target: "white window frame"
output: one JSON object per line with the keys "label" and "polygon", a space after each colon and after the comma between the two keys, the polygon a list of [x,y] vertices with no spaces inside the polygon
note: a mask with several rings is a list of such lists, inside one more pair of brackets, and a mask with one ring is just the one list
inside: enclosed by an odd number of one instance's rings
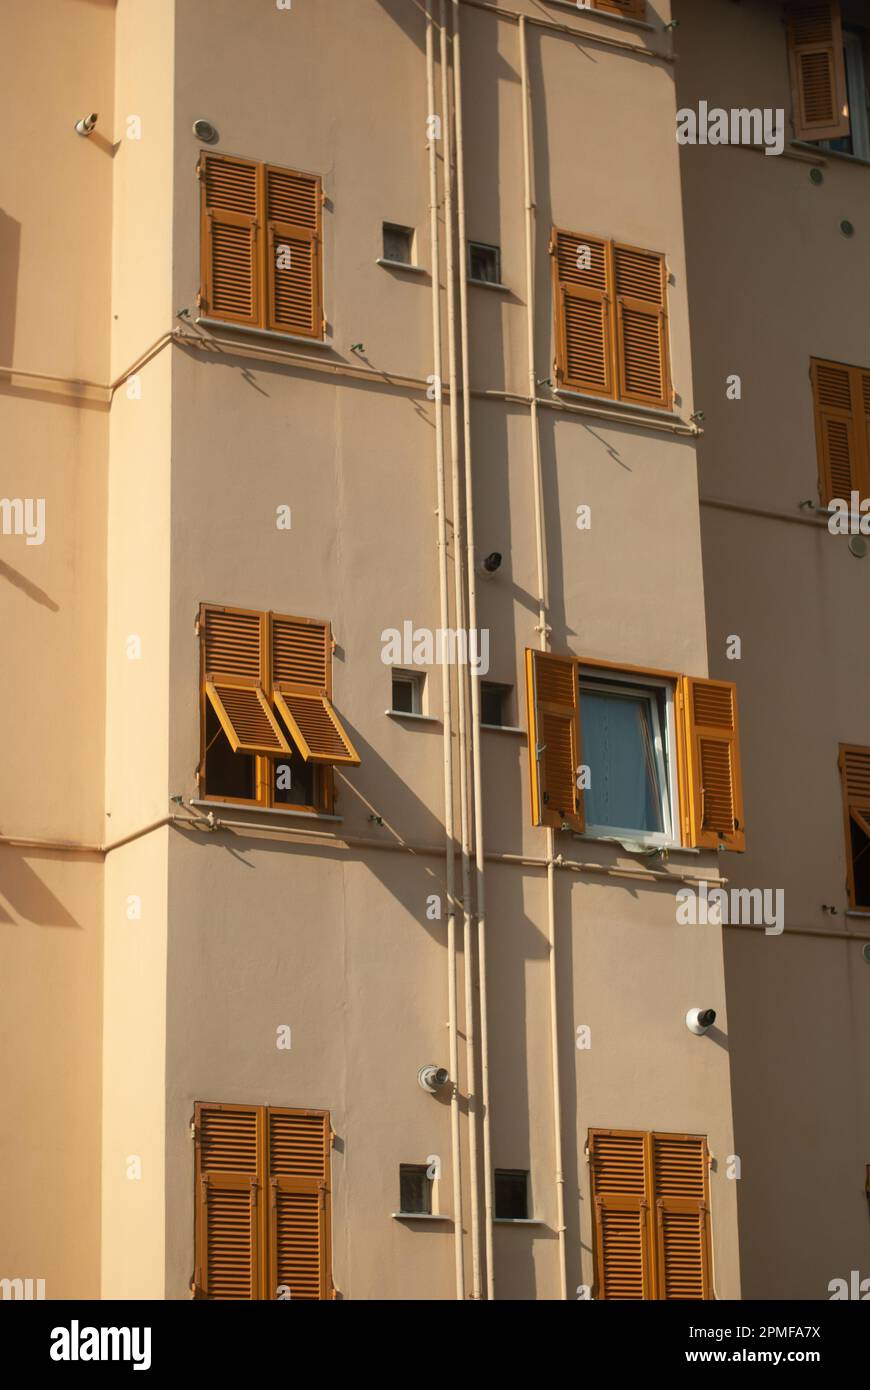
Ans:
{"label": "white window frame", "polygon": [[[625,695],[627,686],[648,694],[652,713],[654,751],[659,782],[660,802],[664,832],[654,832],[618,827],[587,825],[584,833],[591,838],[629,842],[653,848],[677,848],[682,844],[679,837],[680,813],[675,702],[675,683],[665,678],[648,675],[605,671],[591,667],[581,667],[579,677],[581,745],[583,749],[582,698],[584,688],[590,693]],[[665,708],[664,731],[661,726],[658,700],[653,696],[653,691],[663,691]]]}
{"label": "white window frame", "polygon": [[[421,716],[425,715],[424,704],[424,695],[425,677],[423,673],[410,671],[404,668],[392,667],[391,674],[390,713],[407,716],[412,715]],[[393,689],[396,682],[409,685],[412,691],[412,707],[410,711],[398,710],[393,706]]]}

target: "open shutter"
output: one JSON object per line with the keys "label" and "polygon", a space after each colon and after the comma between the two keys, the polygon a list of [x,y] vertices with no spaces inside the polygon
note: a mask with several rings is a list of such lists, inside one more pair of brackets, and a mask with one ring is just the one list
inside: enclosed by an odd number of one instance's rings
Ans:
{"label": "open shutter", "polygon": [[331,1132],[328,1113],[280,1109],[268,1110],[269,1200],[270,1298],[312,1301],[328,1299],[331,1295],[330,1249],[329,1166]]}
{"label": "open shutter", "polygon": [[647,1173],[646,1135],[641,1132],[604,1130],[589,1132],[589,1146],[595,1246],[596,1298],[607,1300],[641,1300],[654,1298],[651,1236]]}
{"label": "open shutter", "polygon": [[529,649],[526,653],[526,663],[532,817],[533,824],[560,828],[566,824],[578,832],[586,828],[582,795],[577,788],[581,751],[578,668],[574,658]]}
{"label": "open shutter", "polygon": [[257,612],[204,605],[199,613],[204,695],[211,703],[234,752],[267,754],[290,753],[291,749],[274,716],[263,689],[265,636],[265,615]]}
{"label": "open shutter", "polygon": [[711,1298],[711,1275],[708,1186],[708,1158],[706,1140],[700,1136],[653,1133],[652,1138],[653,1191],[655,1200],[657,1297],[666,1300],[705,1300]]}
{"label": "open shutter", "polygon": [[[823,505],[828,505],[835,499],[841,499],[851,507],[851,491],[859,487],[860,459],[867,456],[867,439],[870,428],[870,375],[857,372],[846,365],[813,359],[811,368],[815,413],[820,496]],[[860,396],[857,415],[852,385],[857,386]]]}
{"label": "open shutter", "polygon": [[272,681],[275,706],[280,712],[301,755],[306,762],[358,766],[360,759],[331,702],[331,677],[332,645],[329,625],[323,622],[271,614]]}
{"label": "open shutter", "polygon": [[267,327],[277,331],[320,339],[323,335],[321,233],[321,184],[317,177],[266,165],[265,173],[267,236]]}
{"label": "open shutter", "polygon": [[196,1104],[195,1111],[196,1159],[196,1289],[198,1296],[213,1300],[252,1300],[260,1298],[261,1214],[261,1165],[263,1150],[263,1113],[258,1106]]}
{"label": "open shutter", "polygon": [[815,141],[846,136],[850,132],[840,0],[795,0],[787,9],[787,29],[795,137],[800,140]]}
{"label": "open shutter", "polygon": [[865,901],[860,885],[865,881],[865,875],[856,880],[856,863],[860,857],[862,866],[870,857],[870,747],[842,744],[839,749],[839,765],[843,798],[848,891],[850,906],[856,910],[870,910],[870,901]]}
{"label": "open shutter", "polygon": [[613,320],[608,243],[599,239],[555,230],[551,242],[556,330],[556,378],[562,386],[591,394],[612,398],[615,393],[613,366]]}
{"label": "open shutter", "polygon": [[688,846],[744,851],[745,837],[736,688],[733,683],[682,676],[679,703],[685,772],[683,819]]}
{"label": "open shutter", "polygon": [[668,343],[666,301],[666,269],[663,255],[616,244],[613,249],[617,320],[617,350],[620,399],[666,408],[671,405],[668,363]]}
{"label": "open shutter", "polygon": [[202,287],[201,306],[209,315],[248,326],[258,326],[261,322],[260,228],[259,203],[260,175],[256,162],[203,153],[200,158]]}

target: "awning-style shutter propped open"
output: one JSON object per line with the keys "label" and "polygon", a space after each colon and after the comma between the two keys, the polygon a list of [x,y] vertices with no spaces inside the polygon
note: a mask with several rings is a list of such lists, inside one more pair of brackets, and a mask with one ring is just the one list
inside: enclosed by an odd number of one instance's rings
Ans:
{"label": "awning-style shutter propped open", "polygon": [[203,645],[203,674],[205,695],[212,706],[234,752],[253,754],[289,754],[291,749],[276,719],[263,690],[265,616],[257,612],[204,605],[200,614],[200,627]]}
{"label": "awning-style shutter propped open", "polygon": [[322,621],[272,614],[271,620],[273,702],[280,713],[300,754],[306,762],[358,766],[361,761],[331,701],[332,640],[329,625]]}

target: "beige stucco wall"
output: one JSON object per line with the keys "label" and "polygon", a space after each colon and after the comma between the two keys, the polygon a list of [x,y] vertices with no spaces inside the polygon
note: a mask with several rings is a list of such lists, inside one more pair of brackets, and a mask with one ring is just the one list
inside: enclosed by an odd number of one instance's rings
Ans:
{"label": "beige stucco wall", "polygon": [[[769,937],[736,929],[726,932],[726,971],[731,1022],[736,1143],[744,1164],[740,1192],[744,1292],[748,1298],[827,1298],[829,1281],[870,1264],[865,1174],[870,1148],[870,1080],[866,1002],[870,972],[861,955],[862,939],[839,943],[796,934],[802,930],[868,937],[868,920],[847,917],[845,846],[837,755],[839,742],[870,743],[866,693],[870,666],[863,628],[870,569],[823,527],[795,524],[803,499],[819,500],[809,361],[812,355],[868,366],[866,280],[860,234],[848,241],[838,230],[842,217],[866,226],[870,197],[867,167],[830,157],[820,187],[810,182],[810,163],[727,148],[684,148],[683,167],[697,399],[707,418],[699,453],[702,496],[740,506],[768,509],[774,517],[702,506],[711,673],[739,682],[748,850],[728,864],[733,884],[784,890],[786,935]],[[775,6],[710,0],[703,35],[687,23],[680,29],[680,105],[695,106],[700,98],[727,106],[789,106],[785,41]],[[725,400],[725,378],[734,372],[742,377],[742,401]],[[742,637],[742,660],[726,661],[726,638]]]}

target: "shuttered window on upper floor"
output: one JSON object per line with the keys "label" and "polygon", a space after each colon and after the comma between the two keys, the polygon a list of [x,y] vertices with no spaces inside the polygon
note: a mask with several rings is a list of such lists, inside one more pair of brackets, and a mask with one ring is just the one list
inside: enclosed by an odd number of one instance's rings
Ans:
{"label": "shuttered window on upper floor", "polygon": [[667,273],[664,255],[558,229],[553,231],[550,248],[553,265],[557,383],[562,387],[605,398],[661,408],[671,408],[667,306]]}
{"label": "shuttered window on upper floor", "polygon": [[850,907],[855,910],[870,911],[870,747],[842,743],[839,750],[839,766],[843,802],[848,895]]}
{"label": "shuttered window on upper floor", "polygon": [[316,1301],[331,1298],[330,1165],[331,1129],[327,1112],[255,1106],[196,1103],[195,1112],[195,1296],[215,1301],[264,1300]]}
{"label": "shuttered window on upper floor", "polygon": [[324,332],[322,289],[322,191],[319,177],[239,158],[202,152],[198,167],[201,189],[201,271],[200,308],[207,316],[246,326],[322,340]]}
{"label": "shuttered window on upper floor", "polygon": [[[660,672],[626,672],[613,664],[528,649],[526,663],[532,824],[622,839],[657,837],[656,843],[674,842],[689,847],[744,851],[745,832],[736,687],[733,683]],[[600,808],[604,802],[649,810],[650,820],[606,822],[608,830],[590,821],[589,806]],[[588,665],[595,674],[583,685],[590,718],[595,710],[596,722],[584,731],[580,670]],[[603,775],[610,782],[606,799],[595,779]]]}
{"label": "shuttered window on upper floor", "polygon": [[841,499],[851,507],[851,492],[858,491],[862,499],[870,498],[870,370],[813,358],[810,371],[814,402],[820,499],[827,506],[835,499]]}
{"label": "shuttered window on upper floor", "polygon": [[642,19],[646,18],[646,0],[591,0],[591,8],[604,12],[616,14],[631,18]]}
{"label": "shuttered window on upper floor", "polygon": [[786,8],[786,30],[791,81],[792,115],[795,137],[806,142],[840,138],[849,134],[850,126],[840,0],[794,0]]}
{"label": "shuttered window on upper floor", "polygon": [[704,1300],[712,1298],[709,1191],[709,1158],[706,1141],[702,1136],[617,1130],[592,1130],[588,1136],[593,1213],[596,1298],[610,1301],[669,1300]]}

